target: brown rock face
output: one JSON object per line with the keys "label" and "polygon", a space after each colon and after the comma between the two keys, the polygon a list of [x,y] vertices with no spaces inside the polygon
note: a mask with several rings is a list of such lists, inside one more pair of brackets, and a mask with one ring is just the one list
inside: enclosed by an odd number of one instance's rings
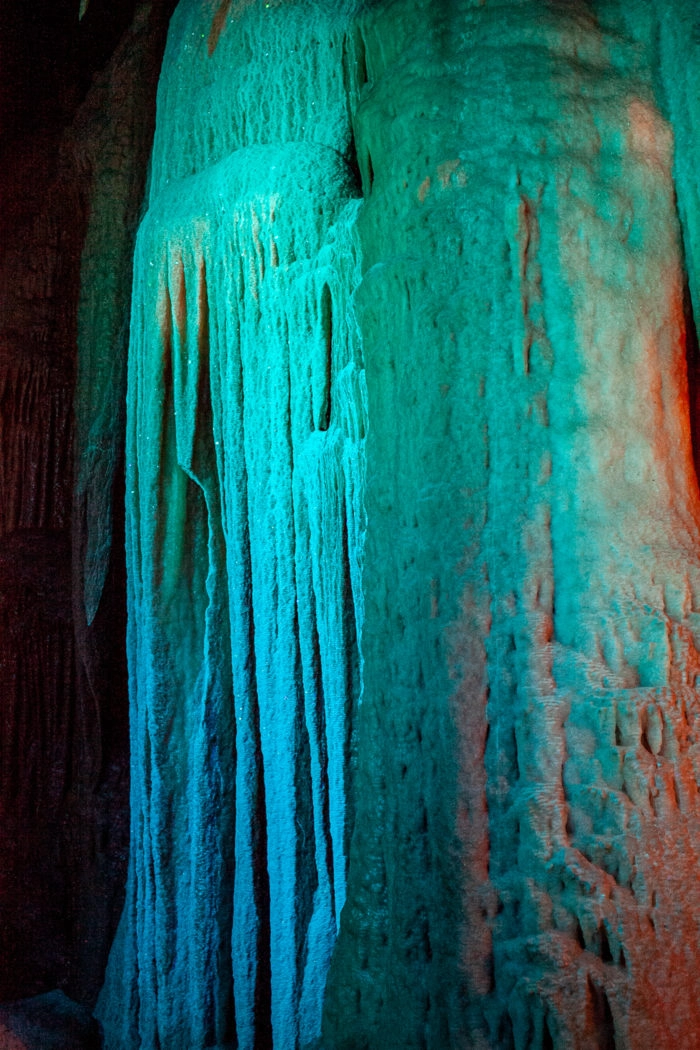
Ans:
{"label": "brown rock face", "polygon": [[[120,18],[80,27],[65,5],[38,5],[31,15],[3,4],[0,15],[9,54],[4,97],[8,102],[1,146],[2,235],[0,241],[0,693],[3,702],[0,744],[0,960],[0,999],[8,999],[63,985],[80,999],[95,999],[119,906],[127,851],[128,740],[124,650],[125,606],[119,467],[121,399],[133,227],[142,195],[165,13],[163,5],[143,5],[119,48]],[[100,487],[103,513],[112,528],[112,491],[116,493],[116,543],[107,545],[88,627],[83,596],[88,543],[82,494],[90,445],[98,436],[89,424],[104,400],[115,405],[108,445],[111,468],[95,478],[94,453],[87,469]],[[113,282],[101,291],[101,324],[88,333],[89,305],[79,303],[82,271],[100,269],[113,272]],[[101,375],[84,352],[78,367],[78,328],[83,345],[99,343],[110,360],[110,393],[98,391]],[[93,244],[101,237],[101,262],[92,265]],[[85,370],[93,386],[86,391]]]}

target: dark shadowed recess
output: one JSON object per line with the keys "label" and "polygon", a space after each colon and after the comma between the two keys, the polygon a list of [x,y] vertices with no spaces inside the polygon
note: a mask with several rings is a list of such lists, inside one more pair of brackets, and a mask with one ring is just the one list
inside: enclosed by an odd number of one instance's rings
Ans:
{"label": "dark shadowed recess", "polygon": [[[7,140],[50,123],[61,123],[70,118],[84,96],[94,75],[107,64],[121,37],[131,23],[136,5],[135,0],[92,0],[83,19],[79,20],[79,0],[37,0],[29,4],[17,3],[12,0],[0,0],[0,138]],[[171,12],[176,4],[168,3]]]}
{"label": "dark shadowed recess", "polygon": [[[0,1000],[14,1000],[61,988],[74,999],[92,1005],[99,989],[123,894],[128,845],[128,704],[125,650],[126,617],[122,473],[115,480],[113,534],[109,571],[97,616],[89,628],[76,598],[80,576],[71,560],[78,523],[71,520],[73,436],[72,404],[76,370],[80,268],[87,218],[92,209],[90,179],[72,153],[71,128],[97,74],[108,65],[133,18],[137,0],[91,0],[85,18],[79,19],[80,0],[0,0],[0,509],[0,981]],[[140,101],[145,128],[153,123],[154,86],[168,22],[176,0],[153,0],[152,47],[144,66],[151,88],[140,82],[127,86]]]}

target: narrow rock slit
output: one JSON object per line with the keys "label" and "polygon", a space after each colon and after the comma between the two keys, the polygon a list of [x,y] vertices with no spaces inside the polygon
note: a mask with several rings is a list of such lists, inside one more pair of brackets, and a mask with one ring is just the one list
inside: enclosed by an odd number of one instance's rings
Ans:
{"label": "narrow rock slit", "polygon": [[318,430],[327,431],[330,425],[331,407],[332,359],[333,328],[332,299],[328,285],[324,284],[321,297],[321,326],[325,352],[324,359],[323,391],[318,420]]}

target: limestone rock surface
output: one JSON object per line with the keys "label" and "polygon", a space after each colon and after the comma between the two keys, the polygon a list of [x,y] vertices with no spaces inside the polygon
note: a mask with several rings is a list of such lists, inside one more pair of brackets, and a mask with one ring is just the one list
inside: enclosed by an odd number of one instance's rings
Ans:
{"label": "limestone rock surface", "polygon": [[[684,308],[685,255],[698,221],[684,184],[695,101],[680,77],[673,104],[683,120],[676,156],[652,26],[680,38],[673,19],[692,21],[690,9],[567,5],[398,4],[374,6],[361,20],[369,83],[356,112],[356,143],[369,192],[358,221],[364,276],[357,296],[368,388],[363,704],[360,713],[357,823],[350,864],[348,896],[326,998],[325,1044],[334,1047],[636,1047],[697,1045],[698,900],[694,875],[700,846],[694,747],[697,705],[698,497],[690,428],[686,349],[694,340],[692,313]],[[676,176],[688,229],[682,232],[676,208]]]}

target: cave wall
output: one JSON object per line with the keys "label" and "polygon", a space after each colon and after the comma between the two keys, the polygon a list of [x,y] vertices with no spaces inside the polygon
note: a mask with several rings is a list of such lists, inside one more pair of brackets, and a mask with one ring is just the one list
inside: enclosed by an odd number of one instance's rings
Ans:
{"label": "cave wall", "polygon": [[[110,1046],[311,1045],[323,1034],[324,1047],[641,1046],[695,1038],[697,783],[694,754],[698,511],[689,409],[694,281],[693,94],[672,71],[672,51],[693,26],[690,7],[394,2],[333,10],[312,4],[181,3],[171,25],[159,97],[148,212],[139,233],[132,309],[127,474],[132,730],[132,850],[127,905],[100,1006]],[[678,958],[672,990],[658,978]],[[324,997],[329,952],[339,930]]]}
{"label": "cave wall", "polygon": [[[125,903],[97,1008],[108,1050],[500,1048],[504,1050],[698,1047],[699,822],[697,732],[699,655],[698,356],[698,16],[691,1],[546,3],[542,0],[342,0],[181,0],[169,24],[149,167],[150,108],[167,5],[141,4],[100,77],[80,63],[63,117],[24,139],[24,168],[4,166],[17,227],[3,262],[10,289],[3,368],[3,625],[5,826],[11,830],[0,865],[9,925],[7,996],[59,983],[92,1002],[123,876],[125,756],[119,560],[122,455],[125,483],[131,779],[131,840]],[[98,25],[101,0],[92,0],[82,22]],[[28,198],[22,171],[43,169]]]}
{"label": "cave wall", "polygon": [[[78,25],[77,13],[64,4],[37,5],[30,10],[0,6],[3,48],[0,186],[3,204],[0,273],[0,681],[3,709],[0,769],[0,901],[0,999],[17,998],[59,987],[86,1003],[95,1003],[121,905],[128,847],[128,703],[124,641],[126,619],[122,495],[123,404],[133,239],[142,200],[155,111],[155,91],[168,11],[158,3],[129,6],[113,16],[98,2],[94,20]],[[114,524],[116,544],[102,543],[99,581],[85,607],[85,579],[95,577],[94,535],[109,532]],[[98,422],[107,401],[108,423],[101,433]],[[85,492],[99,493],[88,508]]]}

